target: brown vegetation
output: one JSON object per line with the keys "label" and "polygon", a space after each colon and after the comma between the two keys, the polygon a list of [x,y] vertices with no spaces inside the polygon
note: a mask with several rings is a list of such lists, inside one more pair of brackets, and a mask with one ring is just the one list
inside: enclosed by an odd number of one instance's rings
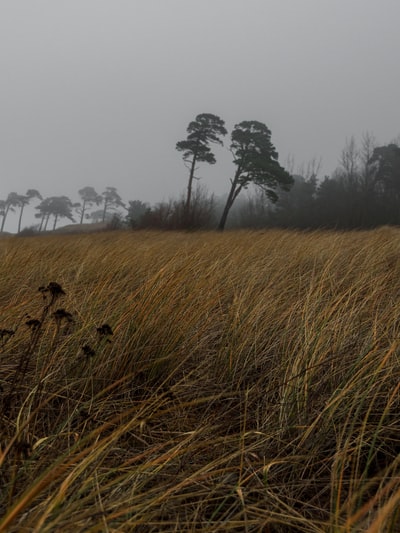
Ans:
{"label": "brown vegetation", "polygon": [[5,239],[0,242],[0,383],[1,387],[0,434],[0,531],[15,532],[137,531],[278,532],[396,532],[400,518],[399,454],[400,450],[399,394],[400,380],[400,232],[385,228],[371,232],[338,233],[330,232],[303,233],[284,231],[188,234],[131,232]]}

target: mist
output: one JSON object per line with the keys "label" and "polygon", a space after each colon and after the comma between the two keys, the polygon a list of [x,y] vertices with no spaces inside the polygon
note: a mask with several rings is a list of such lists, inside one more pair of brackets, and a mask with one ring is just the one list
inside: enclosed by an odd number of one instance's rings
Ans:
{"label": "mist", "polygon": [[[48,0],[4,0],[0,9],[0,60],[2,68],[2,98],[0,102],[0,198],[4,199],[11,190],[23,194],[30,188],[38,189],[43,196],[66,195],[77,200],[77,190],[90,184],[100,192],[107,186],[116,187],[124,201],[137,199],[152,203],[178,196],[186,187],[187,171],[174,144],[185,137],[187,124],[199,113],[215,113],[224,119],[229,131],[241,120],[260,120],[269,127],[282,164],[291,159],[297,168],[314,158],[321,159],[321,177],[334,171],[346,138],[372,132],[381,144],[389,142],[400,134],[398,100],[400,75],[394,61],[400,44],[398,29],[400,6],[394,1],[354,0],[350,1],[292,0],[206,0],[200,3],[189,0],[112,0],[94,0],[59,2]],[[233,170],[228,138],[223,149],[216,149],[217,165],[202,165],[198,173],[204,186],[218,196],[226,193]],[[16,222],[16,215],[9,216],[9,231]]]}

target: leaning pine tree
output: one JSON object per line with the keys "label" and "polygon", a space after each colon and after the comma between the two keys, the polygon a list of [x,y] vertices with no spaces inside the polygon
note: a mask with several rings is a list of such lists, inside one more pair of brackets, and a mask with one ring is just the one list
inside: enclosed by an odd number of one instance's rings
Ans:
{"label": "leaning pine tree", "polygon": [[236,166],[236,172],[231,182],[231,186],[219,224],[218,229],[222,231],[225,227],[229,212],[235,200],[242,190],[253,184],[263,189],[268,198],[273,202],[277,202],[278,196],[275,190],[278,186],[284,190],[288,191],[293,183],[293,177],[278,163],[278,154],[271,141],[271,132],[265,124],[257,121],[244,121],[235,126],[231,134],[231,143],[230,150],[234,157],[233,161]]}
{"label": "leaning pine tree", "polygon": [[177,150],[183,152],[183,158],[189,169],[189,176],[185,206],[185,216],[188,217],[190,212],[193,184],[195,177],[196,165],[200,162],[206,162],[213,165],[216,161],[215,156],[210,147],[210,143],[223,145],[221,137],[227,134],[225,127],[225,122],[219,117],[215,115],[207,113],[203,113],[196,116],[195,120],[189,123],[187,129],[188,135],[186,140],[180,141],[175,145]]}

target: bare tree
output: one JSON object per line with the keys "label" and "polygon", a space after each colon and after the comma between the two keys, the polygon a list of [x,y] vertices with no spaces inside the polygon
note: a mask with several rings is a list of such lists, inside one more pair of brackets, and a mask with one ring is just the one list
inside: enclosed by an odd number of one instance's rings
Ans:
{"label": "bare tree", "polygon": [[353,135],[350,139],[346,139],[345,147],[343,148],[339,162],[340,162],[340,169],[342,172],[344,177],[350,185],[355,185],[358,181],[359,175],[359,171],[360,153],[357,147],[356,142]]}
{"label": "bare tree", "polygon": [[377,143],[375,138],[373,134],[369,132],[365,132],[362,137],[361,144],[361,148],[359,153],[360,161],[360,174],[362,189],[366,192],[372,192],[375,186],[376,178],[376,166],[372,163],[372,159]]}

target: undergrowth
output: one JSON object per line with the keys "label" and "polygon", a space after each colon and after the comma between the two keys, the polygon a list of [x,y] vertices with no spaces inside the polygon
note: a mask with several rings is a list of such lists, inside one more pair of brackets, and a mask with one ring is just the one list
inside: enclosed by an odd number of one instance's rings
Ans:
{"label": "undergrowth", "polygon": [[1,239],[0,249],[0,532],[200,531],[213,532],[400,532],[400,404],[400,232],[387,227],[371,232],[338,233],[330,232],[301,233],[284,231],[181,234],[145,232]]}

